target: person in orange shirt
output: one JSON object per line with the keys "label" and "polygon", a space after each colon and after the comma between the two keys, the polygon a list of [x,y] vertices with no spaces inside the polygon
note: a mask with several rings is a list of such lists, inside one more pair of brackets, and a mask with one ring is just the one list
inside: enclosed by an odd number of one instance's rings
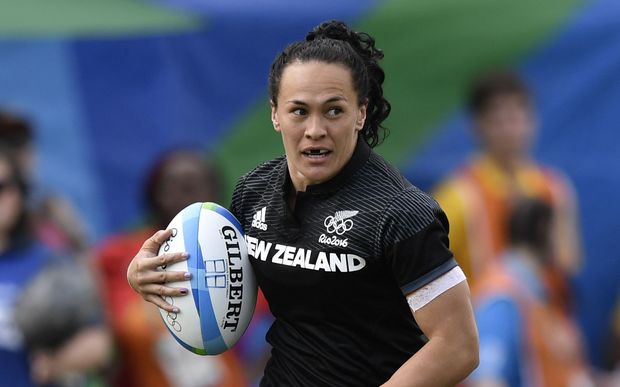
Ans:
{"label": "person in orange shirt", "polygon": [[551,205],[555,214],[552,230],[552,251],[553,265],[547,274],[557,290],[557,295],[560,299],[568,297],[564,278],[577,272],[580,264],[581,251],[577,220],[575,197],[570,183],[562,174],[539,164],[532,158],[530,151],[537,127],[537,122],[532,98],[526,86],[515,74],[508,72],[486,73],[474,81],[469,92],[467,104],[473,120],[474,132],[479,144],[479,151],[465,164],[438,186],[434,195],[449,218],[451,249],[473,286],[482,271],[499,256],[506,246],[506,221],[516,199],[523,198],[537,198]]}
{"label": "person in orange shirt", "polygon": [[594,386],[593,380],[585,358],[581,333],[575,321],[549,298],[549,291],[544,278],[545,268],[550,264],[551,234],[554,215],[550,206],[539,199],[521,199],[515,205],[507,227],[507,248],[495,262],[490,263],[480,275],[472,291],[475,298],[475,309],[480,338],[480,365],[469,379],[470,387],[517,387],[521,386],[544,387]]}
{"label": "person in orange shirt", "polygon": [[96,263],[102,283],[102,293],[117,346],[118,358],[110,385],[128,387],[165,387],[174,386],[189,387],[226,386],[233,387],[247,385],[244,372],[234,352],[230,351],[218,356],[202,357],[194,355],[181,347],[166,330],[156,306],[146,302],[128,286],[126,272],[132,253],[139,250],[144,240],[158,229],[165,228],[173,217],[183,208],[192,203],[202,201],[216,201],[221,197],[219,176],[213,164],[206,161],[200,154],[186,150],[176,150],[167,154],[156,163],[147,179],[146,186],[146,204],[151,216],[143,227],[134,231],[113,236],[103,242],[98,251]]}

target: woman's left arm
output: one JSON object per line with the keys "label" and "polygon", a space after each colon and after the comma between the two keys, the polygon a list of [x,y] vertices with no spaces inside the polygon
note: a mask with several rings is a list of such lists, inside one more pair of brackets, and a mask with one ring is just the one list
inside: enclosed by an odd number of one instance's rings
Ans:
{"label": "woman's left arm", "polygon": [[414,312],[414,316],[417,323],[429,340],[421,349],[401,366],[383,386],[388,387],[405,386],[409,387],[434,386],[454,386],[465,378],[477,367],[479,360],[478,335],[470,299],[469,288],[466,281],[463,281],[443,293],[421,308]]}

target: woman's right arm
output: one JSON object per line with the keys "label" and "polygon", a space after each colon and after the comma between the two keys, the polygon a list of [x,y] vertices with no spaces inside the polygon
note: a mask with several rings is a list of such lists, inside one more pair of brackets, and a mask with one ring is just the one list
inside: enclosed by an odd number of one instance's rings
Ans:
{"label": "woman's right arm", "polygon": [[186,260],[188,256],[187,252],[166,253],[158,256],[158,253],[161,246],[171,235],[171,230],[160,230],[144,242],[143,246],[129,264],[127,271],[127,278],[129,285],[147,301],[169,312],[179,312],[178,308],[173,306],[165,301],[163,296],[177,297],[187,295],[188,289],[180,288],[166,287],[166,283],[184,281],[191,278],[191,274],[187,272],[169,271],[157,270],[159,267],[181,261]]}

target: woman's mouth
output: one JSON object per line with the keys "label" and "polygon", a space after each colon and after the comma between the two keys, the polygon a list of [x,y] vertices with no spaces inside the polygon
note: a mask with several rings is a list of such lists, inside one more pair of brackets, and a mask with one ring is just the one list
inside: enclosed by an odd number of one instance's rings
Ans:
{"label": "woman's mouth", "polygon": [[332,151],[330,151],[326,149],[309,149],[302,152],[303,155],[310,158],[314,158],[317,159],[326,157]]}

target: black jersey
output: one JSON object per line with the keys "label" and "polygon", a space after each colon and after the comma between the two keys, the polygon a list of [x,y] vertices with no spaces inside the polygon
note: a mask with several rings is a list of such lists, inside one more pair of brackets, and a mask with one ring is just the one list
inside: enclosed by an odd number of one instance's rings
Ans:
{"label": "black jersey", "polygon": [[360,139],[350,161],[337,176],[325,183],[309,186],[306,192],[297,193],[294,210],[289,209],[286,198],[294,192],[284,156],[263,164],[240,179],[233,195],[231,210],[245,228],[249,251],[258,282],[276,319],[266,336],[272,347],[271,358],[266,367],[261,386],[369,386],[382,384],[427,341],[414,319],[405,298],[406,294],[423,286],[455,267],[456,263],[448,247],[448,225],[446,217],[433,199],[409,183],[400,173]]}

